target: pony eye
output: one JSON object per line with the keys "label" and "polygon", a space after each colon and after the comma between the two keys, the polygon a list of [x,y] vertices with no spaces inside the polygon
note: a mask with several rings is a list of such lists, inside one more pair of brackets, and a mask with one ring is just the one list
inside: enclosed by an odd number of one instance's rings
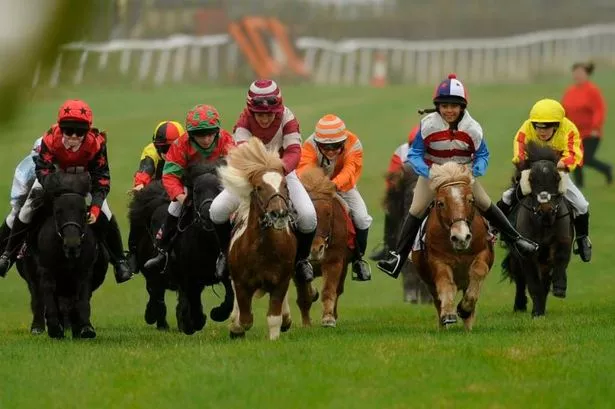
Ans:
{"label": "pony eye", "polygon": [[445,206],[444,202],[440,201],[437,201],[436,204],[438,208],[443,209]]}

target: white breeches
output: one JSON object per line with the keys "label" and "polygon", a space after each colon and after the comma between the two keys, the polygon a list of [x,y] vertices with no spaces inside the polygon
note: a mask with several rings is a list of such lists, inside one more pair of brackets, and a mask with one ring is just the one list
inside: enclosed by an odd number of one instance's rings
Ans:
{"label": "white breeches", "polygon": [[[290,199],[297,213],[297,219],[296,221],[298,230],[303,233],[310,233],[316,229],[317,221],[316,211],[308,194],[294,171],[285,176],[289,192]],[[210,208],[210,217],[213,222],[217,224],[221,224],[228,221],[231,214],[237,210],[240,204],[240,198],[225,189],[213,201]]]}
{"label": "white breeches", "polygon": [[370,227],[373,219],[368,213],[367,207],[359,192],[356,187],[346,192],[337,192],[342,197],[349,207],[351,218],[356,228],[360,230],[365,230]]}
{"label": "white breeches", "polygon": [[[22,223],[29,224],[32,220],[35,210],[32,206],[32,200],[31,196],[34,189],[39,188],[43,188],[37,178],[33,184],[28,197],[22,207],[19,211],[18,216],[19,219]],[[106,216],[109,221],[112,217],[112,213],[109,207],[106,198],[101,207],[101,212]],[[88,194],[86,201],[87,202],[91,201],[91,195]]]}
{"label": "white breeches", "polygon": [[[588,202],[580,190],[575,185],[571,178],[566,178],[566,190],[564,194],[565,199],[572,205],[575,215],[576,216],[588,213],[589,204]],[[503,192],[502,197],[503,202],[509,205],[512,203],[514,192],[514,188],[512,187]]]}

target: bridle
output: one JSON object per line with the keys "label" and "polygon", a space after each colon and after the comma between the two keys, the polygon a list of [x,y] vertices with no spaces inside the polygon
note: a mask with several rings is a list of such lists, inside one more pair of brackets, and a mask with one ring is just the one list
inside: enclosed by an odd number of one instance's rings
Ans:
{"label": "bridle", "polygon": [[[276,192],[269,196],[266,201],[263,201],[255,189],[253,189],[250,194],[255,200],[262,214],[261,215],[258,220],[260,227],[263,231],[272,227],[277,230],[281,230],[285,228],[285,223],[275,223],[278,221],[286,219],[290,219],[290,203],[289,199],[279,192]],[[276,212],[267,210],[272,200],[277,197],[284,201],[285,207],[284,211],[280,214]]]}
{"label": "bridle", "polygon": [[[469,217],[456,218],[452,220],[448,224],[443,218],[441,211],[441,207],[437,204],[440,202],[435,203],[437,217],[440,224],[443,229],[447,231],[450,231],[453,225],[459,222],[466,222],[469,228],[470,228],[474,219],[476,211],[476,207],[474,204],[472,198],[472,210],[468,216]],[[470,185],[466,182],[462,181],[456,181],[454,182],[446,183],[437,188],[438,191],[444,188],[453,186],[458,185]]]}
{"label": "bridle", "polygon": [[[67,221],[60,225],[58,225],[57,219],[54,214],[54,222],[56,230],[57,235],[64,241],[64,231],[66,227],[72,226],[78,228],[80,240],[83,240],[85,233],[86,217],[81,223],[74,221]],[[84,196],[80,194],[76,193],[68,192],[70,193],[63,193],[55,198],[70,196],[77,196],[80,198],[84,198]]]}

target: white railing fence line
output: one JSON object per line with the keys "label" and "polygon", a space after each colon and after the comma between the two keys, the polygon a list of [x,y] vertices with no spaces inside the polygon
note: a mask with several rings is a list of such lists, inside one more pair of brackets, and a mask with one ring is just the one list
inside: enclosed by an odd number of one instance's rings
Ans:
{"label": "white railing fence line", "polygon": [[[384,63],[387,75],[392,82],[411,84],[431,84],[438,81],[449,72],[454,71],[462,78],[472,83],[518,82],[530,80],[533,76],[545,73],[568,71],[574,61],[594,60],[615,64],[615,23],[580,27],[576,29],[543,31],[510,37],[478,39],[461,39],[434,41],[409,41],[386,39],[351,39],[335,42],[317,38],[298,38],[294,44],[302,56],[315,84],[369,85],[377,59]],[[72,43],[62,46],[48,75],[48,86],[56,88],[62,81],[78,85],[88,78],[106,74],[141,83],[152,82],[156,85],[206,79],[212,81],[235,78],[241,68],[238,45],[227,35],[197,37],[177,35],[165,39],[153,40],[115,40],[105,43]],[[33,75],[32,87],[44,85],[45,73],[38,65]],[[73,56],[72,65],[66,60]]]}

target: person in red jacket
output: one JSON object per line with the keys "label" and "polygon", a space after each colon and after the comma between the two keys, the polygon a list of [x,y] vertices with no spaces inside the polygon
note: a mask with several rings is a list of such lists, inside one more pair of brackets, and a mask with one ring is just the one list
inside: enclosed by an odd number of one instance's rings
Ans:
{"label": "person in red jacket", "polygon": [[566,115],[577,127],[581,135],[584,152],[584,160],[582,165],[577,167],[573,173],[576,184],[580,189],[583,185],[583,167],[587,166],[596,169],[605,176],[607,184],[611,184],[613,180],[611,165],[599,160],[595,157],[602,135],[606,112],[606,105],[600,89],[588,78],[594,73],[594,63],[577,63],[572,66],[572,71],[574,83],[567,88],[562,100]]}
{"label": "person in red jacket", "polygon": [[[396,241],[399,221],[394,219],[385,208],[384,235],[382,243],[376,247],[370,256],[371,260],[378,261],[386,257],[389,251],[394,249]],[[408,141],[398,146],[391,157],[387,171],[387,175],[402,174],[403,164],[407,158],[408,152],[421,125],[417,125],[411,129],[408,135]],[[386,190],[385,197],[389,197],[390,194],[395,187],[389,178],[387,177],[386,182]]]}
{"label": "person in red jacket", "polygon": [[187,196],[187,190],[183,182],[184,171],[191,164],[203,161],[213,162],[227,155],[229,150],[235,146],[232,135],[221,127],[219,112],[211,105],[198,105],[189,111],[186,117],[185,127],[187,132],[174,142],[166,155],[166,160],[163,171],[162,180],[164,187],[172,201],[168,208],[167,218],[159,234],[159,239],[157,245],[158,254],[143,265],[145,269],[160,268],[163,261],[166,261],[167,255],[172,243],[172,239],[177,231],[178,220]]}
{"label": "person in red jacket", "polygon": [[[309,282],[313,280],[313,269],[308,259],[317,224],[316,212],[310,197],[297,176],[295,170],[300,162],[302,141],[298,120],[290,109],[284,104],[281,91],[276,82],[269,80],[257,80],[250,85],[247,95],[247,106],[242,112],[234,128],[234,138],[237,144],[244,143],[252,137],[259,138],[268,150],[278,153],[283,162],[290,199],[297,214],[296,223],[297,250],[295,268],[295,277],[302,281]],[[231,238],[230,215],[239,208],[240,200],[226,189],[212,203],[210,209],[210,217],[215,227],[222,250],[218,259],[216,275],[222,277],[228,274],[227,263],[227,253]]]}
{"label": "person in red jacket", "polygon": [[[92,111],[88,104],[80,100],[67,100],[60,108],[57,121],[45,134],[41,142],[39,155],[35,160],[36,180],[31,191],[38,187],[44,187],[47,176],[56,171],[63,171],[73,167],[83,167],[89,172],[91,179],[91,202],[88,221],[99,241],[106,247],[115,270],[115,277],[118,284],[127,281],[133,276],[124,254],[122,240],[118,224],[109,207],[106,199],[110,189],[110,177],[106,145],[106,134],[92,127],[93,118]],[[29,229],[35,210],[32,206],[32,198],[28,197],[17,218],[5,252],[0,257],[0,275],[4,274],[10,265],[11,255],[19,249]]]}

